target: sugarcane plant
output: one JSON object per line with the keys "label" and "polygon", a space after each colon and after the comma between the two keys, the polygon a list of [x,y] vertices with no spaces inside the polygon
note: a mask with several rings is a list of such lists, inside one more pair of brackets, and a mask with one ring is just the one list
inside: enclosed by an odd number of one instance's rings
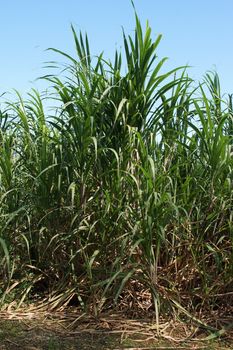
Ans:
{"label": "sugarcane plant", "polygon": [[[116,50],[113,62],[104,58],[103,54],[92,56],[87,35],[79,34],[71,26],[75,49],[74,57],[58,49],[49,49],[66,60],[66,64],[43,77],[51,86],[46,98],[33,89],[25,100],[16,91],[16,102],[4,102],[0,117],[0,218],[1,304],[17,299],[19,307],[26,299],[42,297],[54,308],[75,303],[84,309],[88,308],[96,313],[107,307],[114,307],[138,291],[148,290],[158,319],[159,312],[178,309],[193,311],[207,305],[225,302],[214,296],[232,290],[233,243],[232,216],[232,131],[233,119],[232,94],[226,101],[222,98],[218,74],[208,72],[201,83],[195,83],[188,75],[188,67],[183,66],[164,72],[164,68],[167,58],[159,59],[157,53],[161,35],[154,40],[148,21],[144,30],[135,11],[135,29],[133,37],[123,32],[123,51]],[[51,111],[44,107],[44,98],[48,103],[57,105]]]}

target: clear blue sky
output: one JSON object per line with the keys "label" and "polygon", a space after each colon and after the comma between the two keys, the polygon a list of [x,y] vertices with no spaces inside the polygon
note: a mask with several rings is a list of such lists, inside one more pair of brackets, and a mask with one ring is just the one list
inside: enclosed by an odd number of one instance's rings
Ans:
{"label": "clear blue sky", "polygon": [[[74,53],[70,22],[78,29],[88,33],[92,54],[98,54],[104,50],[106,58],[112,58],[116,47],[120,48],[122,44],[121,25],[125,28],[126,33],[133,33],[134,25],[134,15],[130,0],[44,0],[37,1],[26,0],[9,0],[1,3],[0,39],[1,46],[0,83],[0,93],[15,88],[24,94],[34,86],[40,89],[44,86],[34,80],[45,73],[42,68],[44,61],[60,59],[56,54],[46,51],[47,47],[55,47],[70,53]],[[188,64],[194,66],[190,71],[190,76],[200,80],[205,71],[216,69],[220,76],[223,92],[233,93],[233,0],[133,0],[143,25],[148,18],[155,38],[158,33],[163,33],[163,38],[158,50],[159,57],[169,56],[167,68]]]}

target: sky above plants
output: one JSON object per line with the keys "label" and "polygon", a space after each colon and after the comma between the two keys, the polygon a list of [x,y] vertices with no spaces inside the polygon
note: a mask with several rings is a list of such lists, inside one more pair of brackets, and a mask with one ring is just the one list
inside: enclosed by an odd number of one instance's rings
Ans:
{"label": "sky above plants", "polygon": [[[9,0],[1,3],[0,38],[1,46],[0,85],[0,94],[13,88],[17,89],[24,94],[33,87],[44,89],[46,84],[34,79],[45,74],[44,62],[52,60],[62,59],[53,52],[45,51],[48,47],[54,47],[74,55],[74,47],[70,24],[72,23],[77,31],[87,32],[89,38],[92,54],[96,55],[104,51],[106,58],[113,58],[115,48],[119,49],[122,45],[122,26],[126,33],[132,34],[134,27],[134,14],[130,0],[48,0],[35,1],[29,0]],[[233,93],[233,23],[232,19],[233,7],[233,0],[166,0],[162,1],[154,0],[134,0],[137,11],[142,24],[148,19],[153,31],[154,37],[161,32],[164,36],[158,50],[158,57],[168,56],[169,60],[165,67],[169,69],[182,65],[190,64],[189,74],[197,80],[201,80],[204,73],[209,70],[216,70],[220,76],[223,93]]]}

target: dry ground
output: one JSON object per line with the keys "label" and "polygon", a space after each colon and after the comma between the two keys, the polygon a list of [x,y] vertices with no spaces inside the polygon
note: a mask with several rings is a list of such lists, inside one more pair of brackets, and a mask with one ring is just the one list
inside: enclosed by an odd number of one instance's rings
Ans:
{"label": "dry ground", "polygon": [[73,312],[67,310],[62,312],[27,312],[23,311],[17,312],[13,312],[9,311],[0,313],[0,350],[6,349],[13,350],[19,349],[32,350],[70,350],[74,349],[85,350],[113,350],[122,349],[135,350],[140,349],[144,350],[151,349],[163,350],[176,349],[184,350],[187,349],[204,349],[208,350],[233,349],[233,343],[230,336],[222,340],[202,341],[208,335],[195,326],[188,326],[176,321],[162,322],[158,326],[155,321],[151,319],[126,319],[122,313],[113,314],[106,314],[95,318],[84,315],[78,315]]}

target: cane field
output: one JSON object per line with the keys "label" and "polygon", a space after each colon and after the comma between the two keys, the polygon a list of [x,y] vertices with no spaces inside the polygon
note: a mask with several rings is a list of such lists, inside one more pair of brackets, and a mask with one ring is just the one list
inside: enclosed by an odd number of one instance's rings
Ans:
{"label": "cane field", "polygon": [[[233,94],[222,96],[219,77],[214,71],[207,72],[199,83],[189,76],[189,67],[181,66],[169,71],[166,67],[166,58],[158,59],[156,52],[162,36],[155,37],[148,23],[142,25],[135,12],[135,30],[131,36],[122,31],[123,47],[115,52],[115,58],[111,61],[101,53],[98,57],[92,55],[87,36],[71,27],[75,50],[72,56],[59,49],[51,48],[56,61],[47,63],[48,74],[41,77],[49,86],[46,94],[32,89],[25,98],[17,91],[11,101],[1,95],[0,130],[0,305],[4,317],[28,315],[61,315],[70,314],[71,325],[76,325],[83,319],[97,335],[104,327],[111,333],[111,329],[128,329],[146,335],[179,342],[176,348],[183,349],[181,341],[199,338],[206,340],[231,337],[233,302]],[[52,339],[45,349],[58,349]],[[205,348],[193,342],[189,349]],[[135,345],[125,343],[124,348],[136,349]],[[140,343],[137,348],[150,349]],[[13,340],[6,348],[14,348]],[[140,327],[135,320],[144,320]]]}

